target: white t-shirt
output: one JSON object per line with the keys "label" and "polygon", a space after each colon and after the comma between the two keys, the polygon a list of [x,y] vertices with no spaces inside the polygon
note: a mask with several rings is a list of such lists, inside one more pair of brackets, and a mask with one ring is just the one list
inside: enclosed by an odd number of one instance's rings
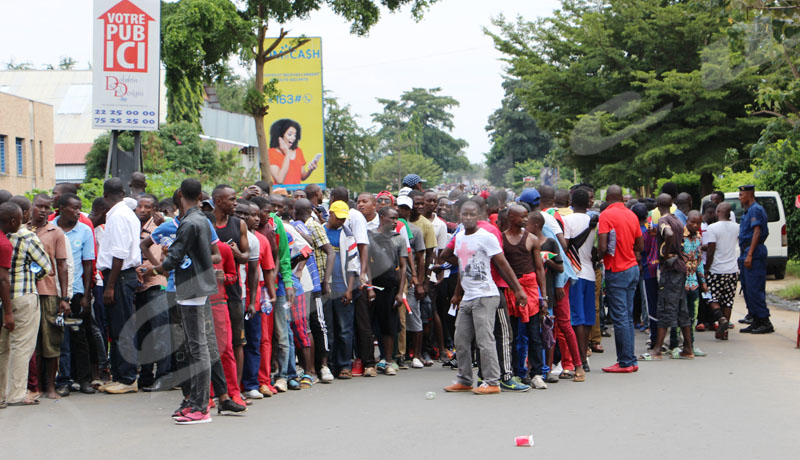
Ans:
{"label": "white t-shirt", "polygon": [[739,269],[737,260],[739,256],[739,248],[738,244],[739,228],[738,224],[728,221],[718,221],[708,227],[706,234],[708,243],[716,243],[716,246],[710,272],[714,274],[727,274],[738,273]]}
{"label": "white t-shirt", "polygon": [[563,231],[556,218],[548,213],[544,211],[540,211],[540,212],[544,219],[545,225],[549,227],[554,234],[557,235],[563,233]]}
{"label": "white t-shirt", "polygon": [[459,260],[459,272],[464,293],[462,300],[467,301],[482,297],[499,296],[499,292],[491,276],[491,257],[502,252],[500,245],[496,237],[485,230],[478,228],[475,233],[468,235],[462,231],[455,236],[455,254]]}
{"label": "white t-shirt", "polygon": [[442,251],[446,246],[449,241],[449,238],[447,230],[447,224],[440,218],[434,213],[432,217],[431,222],[433,226],[437,241],[437,247],[438,251]]}
{"label": "white t-shirt", "polygon": [[[595,282],[596,278],[592,260],[592,248],[594,244],[596,231],[591,231],[585,241],[580,247],[578,251],[581,265],[581,271],[577,274],[579,278]],[[575,238],[589,227],[590,220],[590,216],[584,213],[574,213],[562,217],[564,224],[564,236],[566,241]]]}
{"label": "white t-shirt", "polygon": [[349,209],[349,216],[344,225],[348,227],[352,234],[357,244],[369,244],[367,222],[362,213],[355,209]]}
{"label": "white t-shirt", "polygon": [[373,219],[369,221],[367,221],[367,229],[370,231],[377,232],[380,226],[380,218],[378,214],[379,213],[376,213]]}

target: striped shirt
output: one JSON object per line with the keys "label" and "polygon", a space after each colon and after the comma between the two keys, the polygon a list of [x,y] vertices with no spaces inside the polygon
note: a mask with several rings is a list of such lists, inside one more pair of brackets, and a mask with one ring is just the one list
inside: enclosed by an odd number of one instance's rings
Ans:
{"label": "striped shirt", "polygon": [[[10,272],[11,294],[12,299],[31,293],[37,293],[36,281],[43,279],[51,270],[50,259],[46,252],[43,244],[35,234],[26,228],[22,227],[17,232],[10,235],[9,240],[13,249],[11,268]],[[37,274],[32,271],[33,264],[37,264],[41,269]]]}
{"label": "striped shirt", "polygon": [[325,274],[327,259],[327,254],[322,248],[325,244],[330,244],[325,228],[318,222],[311,217],[304,223],[311,236],[314,248],[314,256],[319,276],[320,281],[325,280]]}

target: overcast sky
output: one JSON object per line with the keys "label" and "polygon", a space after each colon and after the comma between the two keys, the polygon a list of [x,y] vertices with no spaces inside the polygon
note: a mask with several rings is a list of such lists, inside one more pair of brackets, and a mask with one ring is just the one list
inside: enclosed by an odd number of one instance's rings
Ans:
{"label": "overcast sky", "polygon": [[[442,94],[454,97],[461,103],[455,110],[455,136],[466,140],[469,144],[467,155],[472,162],[481,162],[490,145],[485,130],[488,116],[499,106],[503,94],[501,86],[504,65],[490,38],[483,34],[482,27],[489,26],[491,18],[501,13],[510,18],[520,15],[529,20],[550,14],[559,4],[558,0],[442,0],[434,4],[419,23],[414,22],[407,9],[397,14],[385,14],[366,38],[351,36],[347,22],[327,10],[319,11],[306,20],[288,25],[294,35],[319,36],[323,37],[323,84],[341,103],[350,104],[363,126],[370,126],[370,115],[381,108],[374,98],[398,98],[403,91],[416,87],[429,88],[442,87]],[[92,54],[92,0],[25,0],[6,2],[0,29],[0,62],[4,69],[7,62],[30,62],[37,68],[57,63],[61,57],[70,56],[79,62],[78,68],[86,68]]]}

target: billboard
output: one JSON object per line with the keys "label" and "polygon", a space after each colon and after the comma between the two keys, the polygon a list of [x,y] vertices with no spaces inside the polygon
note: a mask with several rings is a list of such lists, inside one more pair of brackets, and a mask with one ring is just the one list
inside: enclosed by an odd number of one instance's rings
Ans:
{"label": "billboard", "polygon": [[[281,95],[270,100],[268,112],[264,119],[264,127],[268,140],[270,170],[275,188],[297,189],[313,183],[325,188],[322,67],[321,38],[313,36],[309,42],[293,52],[265,64],[264,73],[265,80],[278,79],[277,87]],[[272,52],[279,53],[289,48],[292,40],[285,37],[282,46]],[[266,46],[274,42],[275,38],[266,38]]]}
{"label": "billboard", "polygon": [[98,129],[129,130],[158,130],[159,104],[160,0],[94,0],[93,18],[93,92],[92,96],[93,128]]}

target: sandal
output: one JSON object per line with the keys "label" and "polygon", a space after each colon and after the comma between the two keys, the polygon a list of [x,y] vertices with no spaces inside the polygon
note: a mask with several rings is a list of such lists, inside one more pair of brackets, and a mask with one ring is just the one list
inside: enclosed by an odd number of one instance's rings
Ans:
{"label": "sandal", "polygon": [[575,371],[571,370],[563,370],[559,376],[559,379],[565,379],[565,380],[569,379],[573,379],[575,376]]}
{"label": "sandal", "polygon": [[9,407],[22,406],[30,406],[39,405],[40,403],[38,400],[24,399],[18,402],[9,403],[7,404]]}
{"label": "sandal", "polygon": [[573,381],[574,382],[585,382],[585,377],[586,377],[584,372],[582,372],[582,369],[576,369],[575,375]]}
{"label": "sandal", "polygon": [[311,377],[312,376],[305,374],[307,375],[303,375],[300,381],[300,387],[305,389],[309,388],[313,385],[313,381]]}
{"label": "sandal", "polygon": [[593,344],[592,344],[590,348],[591,349],[593,353],[603,353],[604,351],[604,349],[601,344],[597,343]]}
{"label": "sandal", "polygon": [[340,379],[351,379],[353,375],[351,369],[344,368],[346,369],[343,369],[339,372],[338,377]]}
{"label": "sandal", "polygon": [[659,361],[663,360],[663,356],[661,354],[657,355],[654,355],[650,353],[642,353],[638,358],[639,360],[646,361]]}

